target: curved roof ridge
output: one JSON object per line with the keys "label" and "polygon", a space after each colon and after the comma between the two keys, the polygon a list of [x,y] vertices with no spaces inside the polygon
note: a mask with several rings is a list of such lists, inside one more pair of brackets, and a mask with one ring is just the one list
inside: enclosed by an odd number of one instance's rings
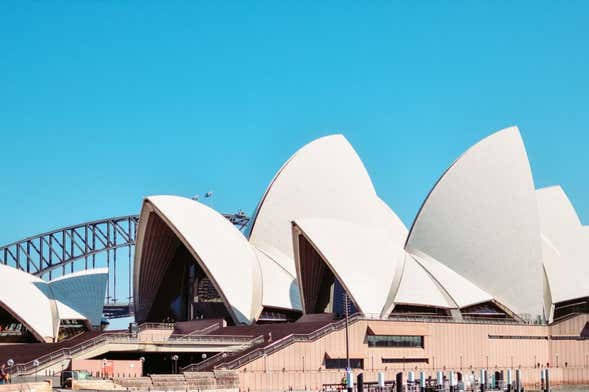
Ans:
{"label": "curved roof ridge", "polygon": [[408,250],[418,264],[422,266],[448,295],[458,308],[462,308],[492,300],[492,296],[455,271],[426,254],[417,250]]}
{"label": "curved roof ridge", "polygon": [[293,275],[279,263],[274,260],[270,255],[252,245],[252,247],[256,253],[262,274],[262,305],[265,306],[284,309],[302,310],[298,285],[296,283],[296,276]]}
{"label": "curved roof ridge", "polygon": [[282,165],[275,174],[267,186],[254,211],[246,229],[246,237],[249,239],[255,225],[260,209],[266,198],[272,186],[276,180],[281,174],[288,165],[296,156],[307,148],[311,146],[316,143],[319,143],[327,139],[334,138],[341,138],[345,139],[345,136],[342,134],[333,134],[329,135],[326,135],[319,138],[315,139],[308,143],[303,146],[293,153]]}
{"label": "curved roof ridge", "polygon": [[438,278],[424,264],[417,255],[408,252],[407,254],[412,258],[414,262],[418,264],[429,276],[431,280],[445,296],[449,304],[456,308],[460,308],[459,304],[455,298],[446,287],[446,286],[442,284]]}
{"label": "curved roof ridge", "polygon": [[[302,218],[335,218],[355,222],[369,221],[374,223],[383,219],[381,210],[376,213],[375,204],[376,192],[366,168],[355,150],[343,135],[338,134],[323,137],[315,140],[302,147],[290,157],[277,173],[266,190],[254,214],[249,234],[250,243],[263,250],[292,274],[296,274],[294,263],[294,252],[291,231],[291,221]],[[368,205],[368,209],[361,208]]]}
{"label": "curved roof ridge", "polygon": [[93,325],[100,325],[102,318],[104,302],[108,280],[108,268],[98,268],[69,274],[48,282],[50,288],[57,306],[60,319],[87,319]]}
{"label": "curved roof ridge", "polygon": [[252,245],[253,248],[257,251],[261,253],[269,260],[274,264],[276,265],[276,267],[283,271],[287,274],[294,277],[297,275],[292,275],[287,269],[283,267],[280,263],[273,259],[273,257],[265,251],[256,247],[257,246]]}
{"label": "curved roof ridge", "polygon": [[[146,220],[150,213],[154,213],[160,217],[174,234],[186,247],[205,272],[225,302],[228,311],[236,323],[251,323],[260,312],[262,297],[260,266],[255,252],[241,232],[234,227],[226,218],[208,206],[191,199],[175,196],[152,196],[145,199],[141,215]],[[138,228],[138,251],[135,258],[136,276],[136,283],[140,284],[139,278],[142,267],[144,234],[148,223],[145,223]],[[193,224],[193,222],[207,222],[200,224]],[[158,290],[157,286],[151,290]],[[138,286],[135,290],[140,291]]]}
{"label": "curved roof ridge", "polygon": [[33,275],[21,270],[6,265],[0,264],[0,275],[3,279],[0,285],[0,304],[18,320],[22,322],[35,337],[42,342],[53,341],[57,336],[57,332],[56,328],[59,322],[59,316],[57,309],[54,305],[52,293],[47,282]]}
{"label": "curved roof ridge", "polygon": [[327,218],[310,218],[308,219],[299,219],[294,222],[321,255],[343,285],[347,288],[349,295],[355,299],[355,303],[367,314],[381,314],[390,292],[392,283],[404,253],[401,243],[395,243],[394,239],[386,226],[375,227],[351,222]]}
{"label": "curved roof ridge", "polygon": [[394,305],[389,311],[389,313],[393,311],[396,305],[404,305],[425,306],[449,309],[456,308],[456,305],[448,294],[431,275],[428,271],[419,264],[411,254],[405,252],[405,265],[400,285],[395,298]]}
{"label": "curved roof ridge", "polygon": [[106,267],[101,267],[97,268],[93,268],[85,270],[78,271],[54,278],[47,282],[51,283],[63,280],[86,275],[99,274],[104,274],[104,273],[108,274],[108,270],[110,270]]}
{"label": "curved roof ridge", "polygon": [[516,131],[519,135],[519,130],[517,126],[510,126],[485,137],[461,153],[443,172],[430,189],[424,200],[420,206],[412,223],[407,236],[407,242],[408,242],[417,220],[421,212],[430,196],[435,189],[438,185],[444,178],[447,173],[451,171],[456,164],[461,161],[461,159],[474,150],[476,146],[477,146],[488,139],[501,134]]}
{"label": "curved roof ridge", "polygon": [[[584,233],[584,227],[581,222],[573,204],[563,188],[557,185],[543,188],[536,190],[542,234],[542,247],[544,268],[547,274],[547,282],[550,289],[551,299],[553,303],[589,296],[589,285],[582,277],[589,274],[589,242]],[[577,272],[572,276],[566,272],[572,268]]]}
{"label": "curved roof ridge", "polygon": [[[413,223],[406,242],[406,249],[416,249],[434,258],[470,281],[518,314],[534,316],[543,313],[542,296],[540,227],[533,180],[526,150],[517,127],[510,127],[492,134],[474,145],[459,157],[443,174],[429,193],[421,207]],[[504,271],[503,279],[490,280],[484,278],[490,274]],[[527,276],[531,278],[523,281],[518,276]]]}
{"label": "curved roof ridge", "polygon": [[[540,216],[545,219],[550,217],[546,215],[547,209],[556,210],[551,217],[566,218],[567,222],[560,221],[561,224],[568,224],[582,226],[582,224],[574,205],[565,191],[560,185],[554,185],[537,189],[536,194],[540,209]],[[548,229],[550,225],[544,224],[542,229]]]}

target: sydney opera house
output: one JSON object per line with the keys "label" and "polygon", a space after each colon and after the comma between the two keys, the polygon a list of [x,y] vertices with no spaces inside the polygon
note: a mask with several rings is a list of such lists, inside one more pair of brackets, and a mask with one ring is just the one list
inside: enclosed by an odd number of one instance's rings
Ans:
{"label": "sydney opera house", "polygon": [[343,315],[345,296],[349,297],[351,312],[385,320],[397,316],[448,318],[452,320],[509,320],[525,323],[551,323],[570,314],[585,311],[589,291],[589,228],[582,226],[571,203],[560,186],[536,190],[524,146],[517,129],[509,128],[492,135],[471,148],[448,168],[429,193],[410,228],[405,226],[390,207],[380,199],[361,160],[343,136],[328,136],[308,144],[293,155],[278,172],[261,199],[245,236],[214,210],[193,200],[175,196],[154,196],[146,198],[143,205],[138,233],[135,275],[136,318],[139,322],[160,320],[165,316],[181,321],[205,317],[223,318],[233,325],[296,320],[304,314],[330,313]]}
{"label": "sydney opera house", "polygon": [[[363,370],[366,379],[376,379],[376,372],[415,369],[433,371],[437,369],[520,368],[533,378],[539,367],[554,367],[554,379],[589,381],[589,227],[583,226],[563,189],[557,186],[540,189],[535,187],[525,147],[517,127],[511,127],[495,133],[470,148],[447,169],[429,192],[410,226],[406,226],[378,194],[358,154],[341,134],[320,138],[301,148],[280,168],[262,196],[244,233],[213,209],[194,200],[177,196],[151,196],[144,199],[137,231],[133,278],[135,317],[138,325],[172,320],[179,325],[201,325],[208,320],[222,320],[218,328],[206,330],[209,336],[261,336],[262,340],[221,355],[199,347],[203,361],[188,360],[192,370],[232,369],[238,372],[241,385],[255,389],[317,386],[339,381],[349,356],[351,367]],[[5,268],[1,278],[0,303],[4,318],[16,319],[39,341],[59,340],[60,324],[73,320],[83,326],[96,325],[104,282],[100,271],[47,283]],[[34,305],[11,295],[16,291],[4,285],[4,273],[15,275],[7,280],[34,294]],[[83,301],[65,288],[85,284],[96,294]],[[346,313],[350,315],[348,349],[341,320]]]}

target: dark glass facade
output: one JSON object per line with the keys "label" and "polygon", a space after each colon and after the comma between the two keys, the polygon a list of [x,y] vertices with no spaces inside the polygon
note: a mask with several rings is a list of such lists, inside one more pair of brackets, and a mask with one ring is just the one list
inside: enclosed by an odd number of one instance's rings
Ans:
{"label": "dark glass facade", "polygon": [[0,342],[6,343],[19,342],[32,342],[36,340],[33,336],[22,323],[14,318],[10,313],[0,306]]}
{"label": "dark glass facade", "polygon": [[417,364],[428,364],[430,359],[426,358],[383,358],[381,359],[382,363],[406,364],[412,363]]}
{"label": "dark glass facade", "polygon": [[83,320],[69,320],[61,320],[59,330],[58,337],[58,341],[60,341],[71,338],[85,332],[89,330]]}
{"label": "dark glass facade", "polygon": [[568,316],[573,314],[584,313],[589,313],[589,298],[582,298],[561,302],[556,304],[553,317],[555,321],[562,319]]}
{"label": "dark glass facade", "polygon": [[424,336],[388,335],[367,335],[367,342],[369,347],[387,347],[410,348],[424,348]]}
{"label": "dark glass facade", "polygon": [[[303,288],[305,308],[308,313],[333,313],[340,318],[345,315],[346,292],[343,286],[320,255],[313,246],[303,235],[299,235],[299,251],[301,266],[301,279]],[[357,309],[352,301],[350,296],[348,296],[348,311],[350,315],[356,313]]]}
{"label": "dark glass facade", "polygon": [[162,285],[159,289],[149,314],[148,319],[155,322],[168,321],[185,321],[204,318],[223,318],[229,323],[233,322],[221,297],[215,288],[213,283],[184,245],[180,243],[162,281]]}
{"label": "dark glass facade", "polygon": [[[325,358],[325,365],[326,369],[347,369],[347,358]],[[357,358],[350,358],[350,367],[353,369],[364,369],[364,360]]]}

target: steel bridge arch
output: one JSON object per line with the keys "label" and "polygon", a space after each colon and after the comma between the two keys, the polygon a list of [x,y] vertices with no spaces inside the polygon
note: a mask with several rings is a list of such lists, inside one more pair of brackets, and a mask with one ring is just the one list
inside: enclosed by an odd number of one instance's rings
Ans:
{"label": "steel bridge arch", "polygon": [[[105,255],[106,266],[109,270],[109,275],[104,313],[107,318],[125,317],[132,314],[133,293],[132,282],[132,267],[137,227],[139,219],[139,215],[127,215],[86,222],[58,229],[33,236],[0,247],[0,263],[7,265],[50,280],[58,273],[63,276],[78,271],[96,268],[97,256]],[[117,263],[120,269],[121,263],[126,263],[122,266],[127,269],[127,295],[122,302],[117,296]],[[241,211],[235,214],[222,214],[239,229],[243,230],[249,221],[248,217]],[[120,251],[127,250],[121,259]]]}

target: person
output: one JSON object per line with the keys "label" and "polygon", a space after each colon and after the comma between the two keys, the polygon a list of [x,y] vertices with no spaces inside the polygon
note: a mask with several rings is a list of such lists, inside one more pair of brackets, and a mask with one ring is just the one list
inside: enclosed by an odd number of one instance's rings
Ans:
{"label": "person", "polygon": [[2,364],[0,367],[0,384],[5,384],[7,372],[6,371],[5,364]]}

